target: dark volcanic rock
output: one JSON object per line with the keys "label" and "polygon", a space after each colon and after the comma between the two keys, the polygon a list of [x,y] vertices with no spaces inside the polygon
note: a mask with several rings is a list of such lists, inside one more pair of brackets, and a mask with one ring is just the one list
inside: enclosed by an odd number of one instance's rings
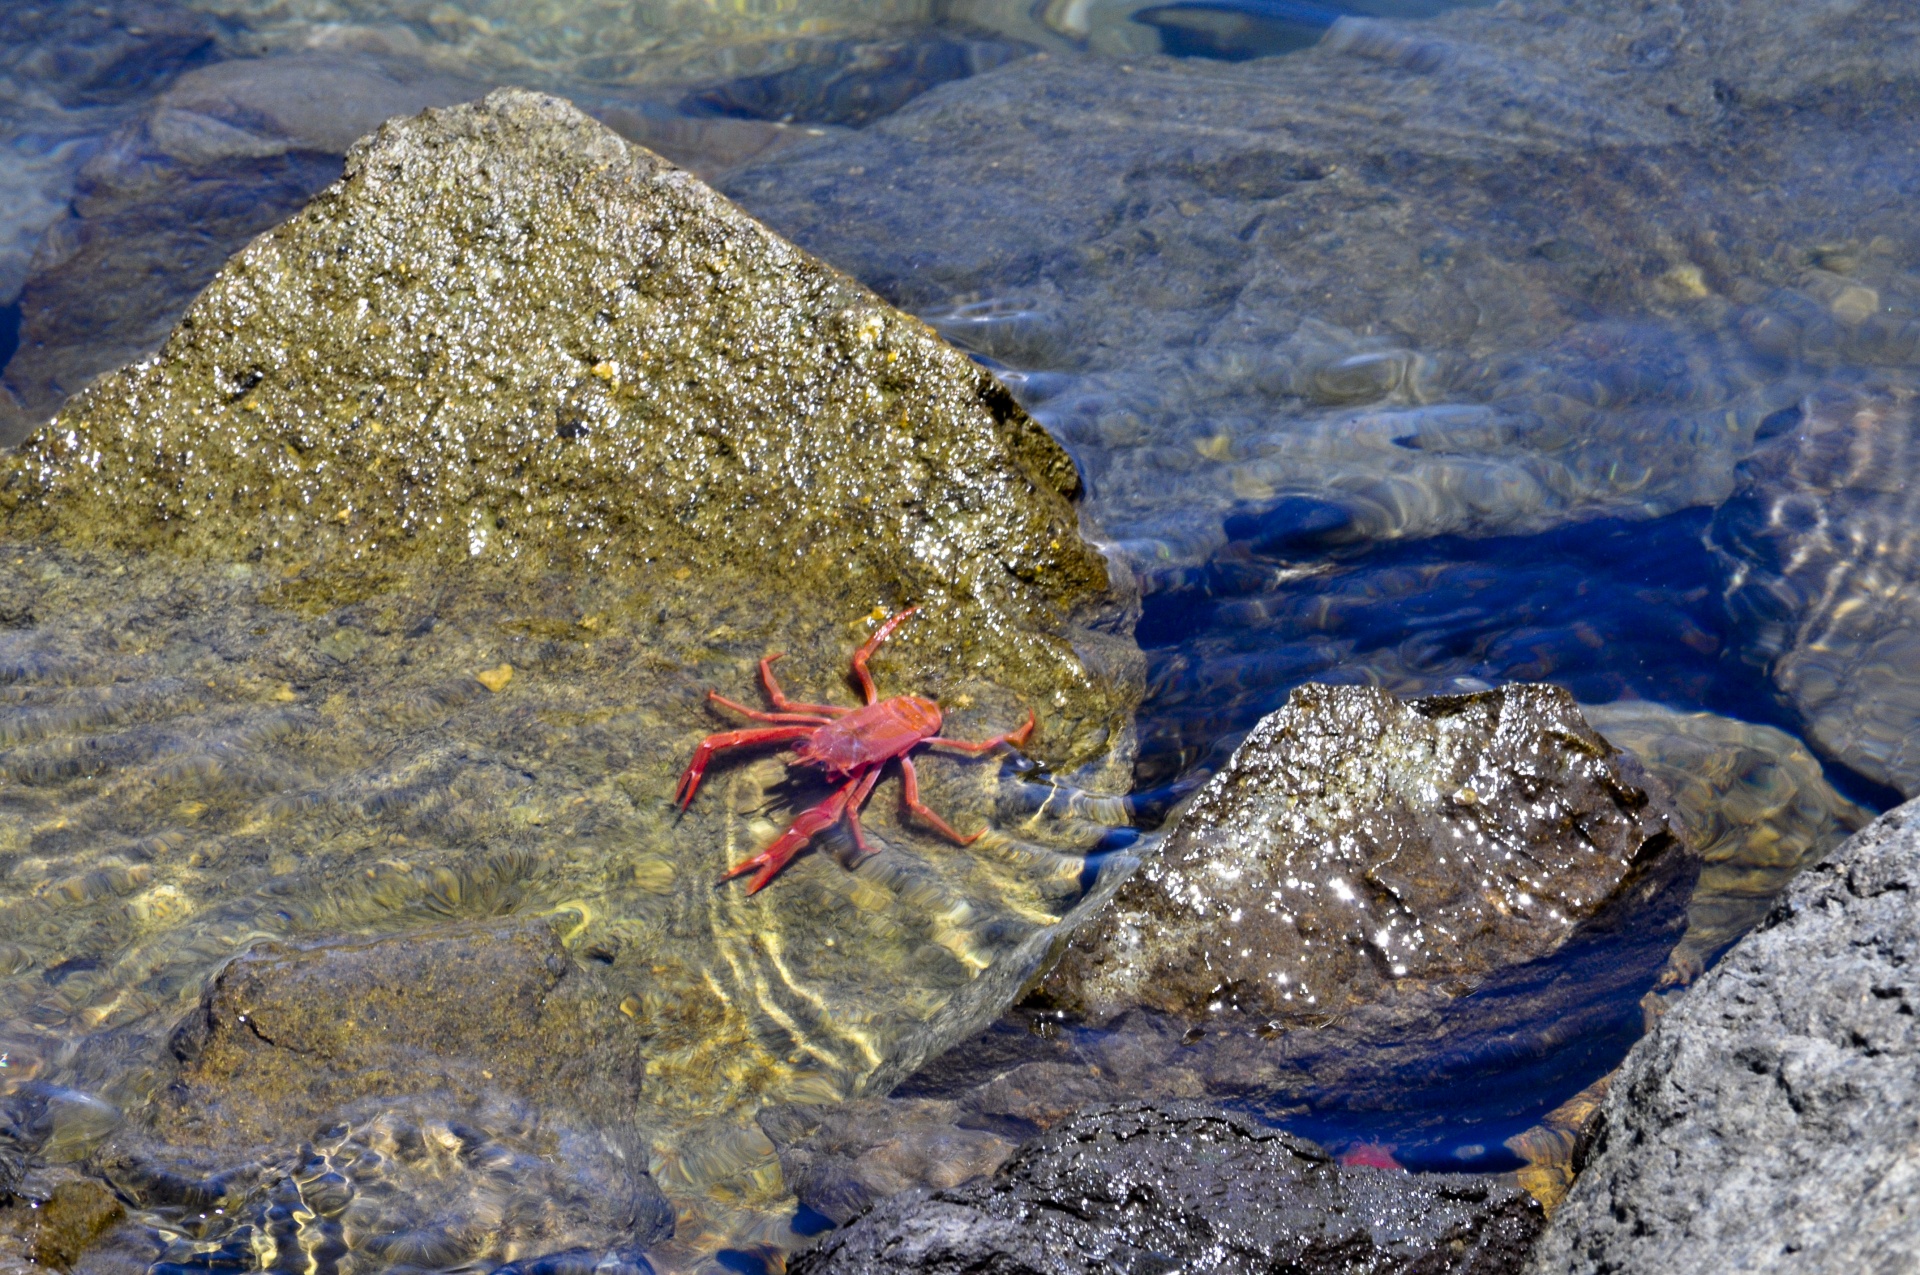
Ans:
{"label": "dark volcanic rock", "polygon": [[1040,990],[1051,1004],[1099,1023],[1135,1006],[1202,1020],[1230,1009],[1274,1020],[1322,1019],[1417,988],[1462,995],[1500,970],[1549,956],[1589,923],[1610,924],[1607,914],[1643,903],[1642,888],[1675,882],[1691,869],[1674,821],[1638,766],[1588,727],[1571,698],[1557,687],[1517,685],[1473,695],[1402,701],[1378,689],[1308,684],[1259,725],[1180,817],[1164,849],[1121,887],[1112,904],[1073,939]]}
{"label": "dark volcanic rock", "polygon": [[1186,1271],[1211,1274],[1288,1272],[1517,1272],[1543,1219],[1538,1206],[1523,1191],[1485,1179],[1342,1167],[1309,1142],[1200,1104],[1132,1105],[1092,1109],[1025,1147],[992,1178],[937,1192],[916,1191],[893,1197],[792,1264],[795,1275],[852,1275],[856,1272],[915,1271],[930,1275]]}
{"label": "dark volcanic rock", "polygon": [[1915,1149],[1920,1146],[1920,911],[1920,804],[1910,803],[1881,818],[1795,882],[1766,923],[1735,946],[1632,1050],[1602,1105],[1594,1147],[1529,1268],[1538,1275],[1599,1275],[1603,1272],[1709,1270],[1827,1272],[1920,1270],[1920,1193],[1914,1186]]}
{"label": "dark volcanic rock", "polygon": [[1826,754],[1910,797],[1920,792],[1920,684],[1913,675],[1920,662],[1920,546],[1912,532],[1920,515],[1920,420],[1913,386],[1895,382],[1816,395],[1780,415],[1778,430],[1739,470],[1737,490],[1715,516],[1711,536],[1727,574],[1730,607],[1751,627],[1753,655],[1768,662],[1775,681],[1805,717],[1808,737]]}

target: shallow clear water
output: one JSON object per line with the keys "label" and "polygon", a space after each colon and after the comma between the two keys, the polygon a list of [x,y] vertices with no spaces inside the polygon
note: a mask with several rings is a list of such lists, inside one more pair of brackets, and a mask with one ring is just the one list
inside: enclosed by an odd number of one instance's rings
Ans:
{"label": "shallow clear water", "polygon": [[[899,941],[931,1004],[964,977],[926,952],[1019,948],[1157,825],[1301,681],[1369,681],[1409,695],[1550,679],[1596,707],[1594,722],[1675,787],[1710,861],[1683,953],[1704,962],[1757,918],[1786,877],[1864,817],[1920,787],[1901,743],[1920,731],[1920,702],[1899,641],[1920,561],[1895,530],[1911,480],[1920,325],[1920,244],[1905,212],[1914,161],[1894,145],[1920,96],[1911,22],[1890,5],[1835,16],[1805,5],[1726,17],[1398,0],[1329,4],[1051,0],[734,5],[600,0],[37,0],[0,18],[0,437],[17,442],[92,375],[151,350],[225,256],[336,176],[343,147],[382,119],[518,82],[569,95],[617,130],[698,171],[767,223],[922,317],[1000,375],[1082,466],[1085,527],[1140,579],[1149,682],[1130,797],[1077,796],[1011,771],[978,784],[1003,818],[1056,823],[1004,853],[1045,878],[1005,914]],[[84,1051],[89,1084],[46,1098],[79,1157],[143,1091],[138,1061],[196,994],[204,971],[262,935],[324,939],[340,917],[247,878],[211,919],[156,936],[172,900],[147,864],[98,866],[76,845],[71,872],[37,846],[6,849],[6,915],[109,898],[127,927],[42,967],[0,935],[8,1014],[30,1025],[14,1060],[71,1079]],[[1483,1068],[1446,1069],[1389,1106],[1335,1093],[1277,1116],[1333,1144],[1394,1142],[1415,1167],[1510,1167],[1500,1145],[1612,1066],[1665,992],[1636,986],[1596,1011],[1580,1038]],[[662,1269],[760,1269],[803,1232],[766,1137],[735,1109],[661,1133],[648,1154],[681,1227],[646,1258]],[[181,679],[196,633],[170,631],[138,678],[62,673],[60,649],[29,649],[0,715],[10,766],[58,765],[30,749],[68,726],[172,714],[221,753],[219,705]],[[383,1112],[317,1148],[312,1183],[339,1171],[366,1193],[489,1200],[509,1166],[568,1133],[502,1116],[495,1174],[427,1115]],[[581,899],[501,881],[440,881],[393,846],[351,845],[339,861],[451,920],[560,911]],[[262,1249],[158,1204],[141,1217],[159,1251],[129,1241],[96,1259],[119,1269],[247,1269]],[[642,928],[667,926],[672,865],[622,863],[618,895]],[[1007,1020],[995,1033],[1079,1062],[1127,1049]],[[593,881],[622,832],[567,829],[568,870]],[[523,818],[508,837],[524,854],[552,853],[554,837]],[[886,917],[853,877],[831,905]],[[691,1041],[680,1085],[723,1063]],[[246,802],[309,781],[249,775]],[[899,897],[934,897],[939,881],[882,881]],[[761,817],[746,794],[727,826]],[[507,769],[463,781],[512,788]],[[702,670],[666,674],[695,694]]]}

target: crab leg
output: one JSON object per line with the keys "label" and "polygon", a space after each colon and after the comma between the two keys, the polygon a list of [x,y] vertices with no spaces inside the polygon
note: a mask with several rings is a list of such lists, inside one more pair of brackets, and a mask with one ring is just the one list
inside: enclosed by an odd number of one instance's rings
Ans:
{"label": "crab leg", "polygon": [[785,712],[816,713],[836,717],[852,712],[851,708],[793,702],[787,698],[770,668],[773,662],[784,657],[785,653],[777,653],[763,657],[759,663],[759,671],[766,694],[776,709]]}
{"label": "crab leg", "polygon": [[881,776],[883,765],[875,765],[867,774],[860,787],[849,803],[846,816],[851,834],[857,848],[863,857],[876,853],[866,840],[859,819],[860,809],[868,798]]}
{"label": "crab leg", "polygon": [[688,807],[713,756],[719,752],[739,747],[795,740],[811,735],[817,727],[804,725],[793,725],[766,729],[734,731],[710,735],[700,743],[680,780],[674,799],[683,811]]}
{"label": "crab leg", "polygon": [[852,668],[862,687],[867,705],[873,704],[878,698],[875,685],[867,666],[867,661],[877,648],[889,637],[899,624],[918,611],[917,605],[905,609],[888,618],[852,656]]}
{"label": "crab leg", "polygon": [[903,777],[905,803],[908,809],[957,845],[968,846],[983,835],[984,829],[970,837],[960,834],[920,800],[916,771],[911,760],[903,755],[900,759]]}
{"label": "crab leg", "polygon": [[936,736],[925,740],[927,744],[944,746],[969,754],[983,754],[1005,743],[1019,748],[1026,743],[1036,725],[1036,719],[1031,708],[1025,724],[1013,731],[979,742],[965,741]]}
{"label": "crab leg", "polygon": [[782,834],[757,854],[730,869],[723,877],[722,882],[758,869],[748,886],[749,895],[759,891],[802,849],[819,833],[830,827],[842,817],[854,793],[867,780],[863,777],[853,780],[817,805],[801,813]]}
{"label": "crab leg", "polygon": [[752,709],[711,690],[707,693],[709,701],[720,704],[753,720],[766,722],[787,724],[802,723],[814,725],[827,725],[832,719],[828,717],[810,713],[790,712],[777,712],[773,713]]}

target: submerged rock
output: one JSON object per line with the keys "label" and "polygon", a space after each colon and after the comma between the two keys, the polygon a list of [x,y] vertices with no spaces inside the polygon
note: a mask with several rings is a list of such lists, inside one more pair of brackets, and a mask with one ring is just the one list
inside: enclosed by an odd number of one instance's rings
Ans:
{"label": "submerged rock", "polygon": [[878,1201],[914,1187],[949,1188],[995,1171],[1014,1151],[1017,1144],[989,1128],[967,1127],[957,1123],[969,1113],[953,1100],[863,1099],[833,1106],[787,1106],[762,1112],[757,1120],[776,1148],[786,1185],[802,1204],[841,1226],[866,1211]]}
{"label": "submerged rock", "polygon": [[1795,882],[1767,923],[1744,939],[1632,1050],[1602,1103],[1593,1148],[1528,1268],[1540,1275],[1577,1275],[1620,1270],[1910,1271],[1920,1247],[1920,1213],[1911,1173],[1920,1120],[1920,1030],[1914,972],[1920,965],[1920,808],[1911,802],[1877,821]]}
{"label": "submerged rock", "polygon": [[1542,1219],[1539,1207],[1521,1191],[1490,1179],[1343,1167],[1310,1142],[1198,1103],[1094,1108],[1026,1146],[993,1177],[950,1189],[897,1195],[792,1263],[795,1275],[901,1271],[1014,1275],[1125,1270],[1202,1270],[1227,1275],[1240,1272],[1518,1272]]}
{"label": "submerged rock", "polygon": [[1791,880],[1873,819],[1872,813],[1836,791],[1805,744],[1776,728],[1709,713],[1685,712],[1652,702],[1629,700],[1581,707],[1584,716],[1610,743],[1636,757],[1670,797],[1686,839],[1702,863],[1689,908],[1688,928],[1671,961],[1675,975],[1689,980],[1724,949],[1762,919]]}
{"label": "submerged rock", "polygon": [[271,1236],[276,1206],[303,1198],[333,1224],[338,1245],[389,1260],[431,1255],[431,1265],[522,1259],[575,1248],[636,1253],[673,1232],[673,1211],[645,1171],[650,1149],[630,1124],[643,1099],[645,1036],[602,979],[570,958],[550,922],[455,928],[299,949],[262,944],[244,953],[216,976],[197,1013],[172,1038],[182,1070],[137,1122],[95,1156],[108,1179],[130,1200],[161,1215],[219,1207],[231,1226],[252,1224]]}
{"label": "submerged rock", "polygon": [[[922,607],[873,662],[882,691],[936,696],[955,736],[978,738],[1039,715],[1030,753],[1109,793],[1126,781],[1140,677],[1125,587],[1075,529],[1075,467],[994,380],[919,324],[766,231],[693,179],[551,97],[505,92],[383,128],[351,153],[344,179],[226,265],[155,357],[100,379],[5,463],[0,586],[0,837],[10,869],[0,888],[0,1038],[20,1076],[137,1114],[126,1135],[165,1177],[230,1171],[219,1145],[246,1143],[300,1184],[300,1145],[358,1163],[457,1124],[547,1163],[560,1196],[603,1171],[608,1137],[637,1140],[694,1239],[785,1224],[777,1161],[750,1118],[759,1106],[877,1091],[1002,1010],[1082,894],[1086,821],[995,818],[1002,759],[929,759],[921,771],[929,803],[981,842],[961,852],[900,815],[891,783],[869,807],[870,859],[830,834],[755,897],[718,878],[824,793],[816,778],[766,756],[721,762],[684,816],[671,809],[675,779],[701,736],[734,725],[706,689],[755,700],[754,661],[775,650],[794,695],[852,704],[846,659],[883,609]],[[491,1000],[466,1020],[417,1009],[430,1050],[400,1067],[407,999],[374,1028],[376,964],[416,960],[420,991],[447,983],[486,939],[472,925],[528,912],[555,914],[570,971],[545,995]],[[213,972],[252,944],[290,945],[234,966],[212,1004],[258,985],[310,1052],[258,1050],[228,1017],[200,1054],[173,1064],[161,1048]],[[161,1135],[192,1112],[151,1096],[175,1081],[205,1100],[201,1134]],[[578,986],[577,1029],[541,1036],[560,990]],[[526,1095],[514,1113],[471,1110],[487,1080]],[[434,1138],[386,1192],[438,1173]],[[337,941],[409,933],[420,954]],[[230,1213],[203,1240],[244,1244],[246,1222]],[[539,1234],[569,1244],[565,1212]],[[314,1142],[336,1108],[346,1131]]]}
{"label": "submerged rock", "polygon": [[1735,495],[1717,513],[1710,533],[1727,575],[1729,604],[1753,631],[1753,655],[1766,662],[1775,681],[1803,715],[1810,740],[1830,757],[1910,797],[1920,792],[1920,692],[1912,673],[1920,664],[1920,545],[1915,541],[1920,487],[1920,418],[1914,409],[1915,386],[1897,381],[1871,388],[1819,394],[1783,414],[1776,433],[1740,467]]}
{"label": "submerged rock", "polygon": [[1270,1020],[1325,1020],[1415,989],[1460,997],[1503,970],[1550,956],[1586,927],[1609,928],[1651,896],[1689,887],[1692,870],[1677,824],[1638,767],[1587,726],[1570,696],[1555,687],[1516,685],[1478,694],[1404,701],[1376,689],[1308,684],[1254,730],[1228,764],[1185,809],[1161,853],[1121,886],[1111,905],[1073,938],[1039,990],[1045,1001],[1097,1024],[1136,1006],[1203,1021],[1229,1011]]}
{"label": "submerged rock", "polygon": [[[0,315],[17,300],[45,231],[67,212],[77,174],[95,141],[122,121],[133,104],[183,72],[219,56],[222,25],[208,15],[171,0],[102,0],[86,5],[12,3],[0,10],[0,135],[8,144],[0,147]],[[0,335],[0,367],[12,342]],[[7,395],[0,387],[0,417],[8,410]]]}
{"label": "submerged rock", "polygon": [[1765,419],[1847,363],[1915,365],[1915,241],[1897,209],[1913,162],[1888,158],[1885,137],[1903,127],[1920,68],[1912,22],[1870,8],[1536,2],[1462,8],[1421,23],[1344,19],[1311,50],[1238,63],[1053,55],[935,90],[860,132],[738,169],[723,187],[775,226],[1019,374],[1015,388],[1090,468],[1100,523],[1148,570],[1180,571],[1221,544],[1224,521],[1314,501],[1340,516],[1326,540],[1527,532],[1604,514],[1636,519],[1719,502]]}

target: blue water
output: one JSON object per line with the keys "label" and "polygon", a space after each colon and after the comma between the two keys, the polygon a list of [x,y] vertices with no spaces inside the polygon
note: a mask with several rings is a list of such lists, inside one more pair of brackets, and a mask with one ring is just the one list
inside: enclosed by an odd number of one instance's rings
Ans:
{"label": "blue water", "polygon": [[[1638,698],[1795,730],[1798,717],[1749,655],[1722,599],[1722,579],[1703,540],[1712,511],[1692,510],[1645,522],[1603,519],[1532,536],[1455,537],[1351,546],[1319,542],[1345,526],[1339,510],[1294,504],[1227,520],[1231,542],[1204,565],[1163,579],[1160,591],[1148,595],[1137,632],[1151,668],[1137,775],[1141,789],[1171,797],[1224,762],[1240,737],[1302,682],[1383,683],[1402,693],[1450,693],[1518,681],[1555,681],[1587,704]],[[1897,802],[1899,795],[1838,765],[1828,766],[1829,779],[1857,800],[1881,808]],[[1275,585],[1278,568],[1303,559],[1323,561],[1325,573]]]}

